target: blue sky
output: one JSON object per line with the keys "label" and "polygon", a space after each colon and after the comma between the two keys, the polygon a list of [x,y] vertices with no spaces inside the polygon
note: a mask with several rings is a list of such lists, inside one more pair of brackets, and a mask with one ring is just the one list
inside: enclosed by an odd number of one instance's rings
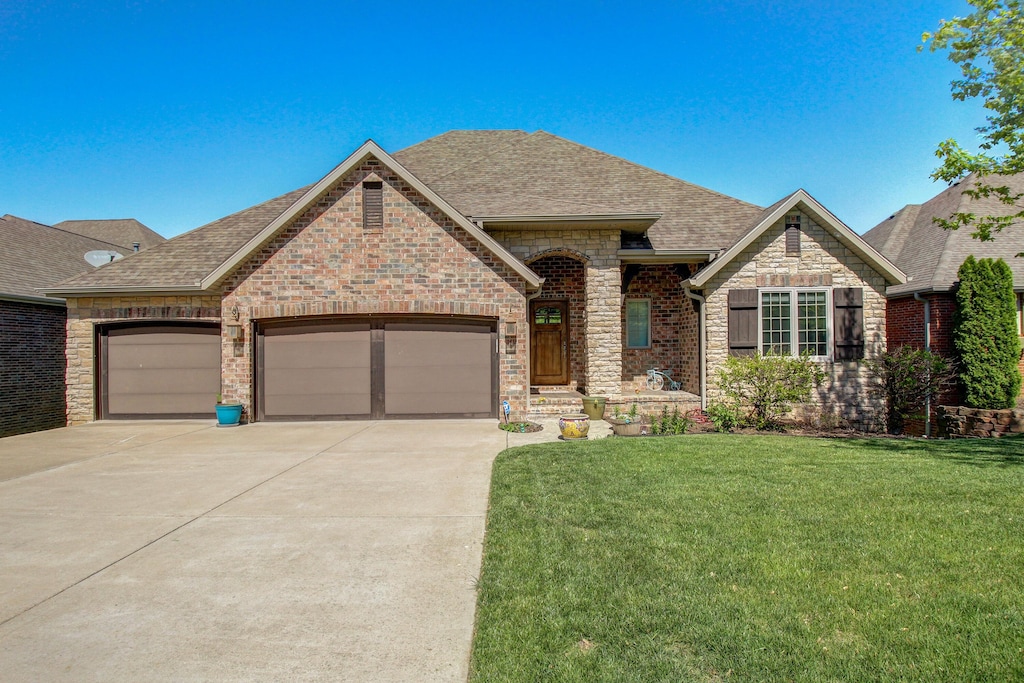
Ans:
{"label": "blue sky", "polygon": [[0,212],[50,224],[67,219],[134,217],[169,237],[317,180],[369,137],[391,152],[452,129],[489,128],[541,129],[756,204],[767,205],[802,186],[856,231],[865,231],[907,203],[920,203],[942,189],[930,181],[936,143],[950,136],[969,144],[985,118],[980,103],[954,103],[948,85],[957,72],[941,53],[916,52],[922,31],[935,29],[940,19],[970,13],[962,0],[747,2],[595,3],[259,2],[0,0]]}

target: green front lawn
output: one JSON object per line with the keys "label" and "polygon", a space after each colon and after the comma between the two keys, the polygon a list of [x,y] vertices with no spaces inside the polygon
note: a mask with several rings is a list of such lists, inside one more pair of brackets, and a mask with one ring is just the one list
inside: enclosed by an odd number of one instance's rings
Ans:
{"label": "green front lawn", "polygon": [[1024,681],[1024,439],[914,442],[888,439],[816,439],[778,436],[690,435],[680,437],[544,444],[505,451],[495,462],[471,672],[472,681],[878,681]]}

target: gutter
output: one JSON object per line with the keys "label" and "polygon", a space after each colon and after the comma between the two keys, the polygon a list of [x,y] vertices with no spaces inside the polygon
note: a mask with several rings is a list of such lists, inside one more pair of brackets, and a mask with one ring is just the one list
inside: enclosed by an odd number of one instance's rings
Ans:
{"label": "gutter", "polygon": [[[914,299],[924,305],[924,340],[925,350],[930,353],[931,352],[930,341],[930,326],[931,322],[930,309],[930,300],[923,298],[919,292],[914,292]],[[931,435],[931,395],[929,391],[925,398],[925,410],[926,416],[924,437],[929,438]]]}
{"label": "gutter", "polygon": [[71,298],[87,296],[116,296],[136,294],[160,294],[173,295],[185,293],[190,294],[202,293],[211,294],[216,293],[197,285],[159,286],[124,286],[115,288],[110,286],[91,286],[72,288],[51,287],[47,288],[40,288],[39,291],[51,297],[66,297]]}
{"label": "gutter", "polygon": [[49,306],[59,308],[66,308],[66,300],[54,297],[43,297],[27,295],[21,295],[9,293],[0,293],[0,300]]}
{"label": "gutter", "polygon": [[706,344],[705,340],[706,332],[706,299],[703,295],[697,294],[691,291],[689,285],[684,284],[684,292],[690,299],[698,302],[699,306],[699,328],[698,341],[699,363],[699,388],[702,411],[707,409],[707,393],[706,389],[707,381],[706,356]]}
{"label": "gutter", "polygon": [[616,254],[620,261],[624,263],[656,264],[661,263],[701,263],[714,261],[721,252],[720,250],[694,249],[619,249]]}

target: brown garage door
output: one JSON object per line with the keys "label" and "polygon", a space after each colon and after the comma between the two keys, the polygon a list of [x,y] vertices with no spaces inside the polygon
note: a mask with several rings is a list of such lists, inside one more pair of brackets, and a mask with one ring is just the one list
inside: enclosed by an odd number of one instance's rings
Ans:
{"label": "brown garage door", "polygon": [[142,325],[101,330],[101,418],[145,418],[212,417],[217,395],[220,390],[220,366],[221,352],[219,327],[204,325]]}
{"label": "brown garage door", "polygon": [[260,419],[319,419],[413,417],[490,417],[495,415],[497,376],[494,324],[488,321],[467,321],[377,318],[370,320],[330,320],[310,322],[269,323],[260,329],[257,367]]}
{"label": "brown garage door", "polygon": [[369,417],[371,413],[370,379],[370,324],[321,323],[270,327],[263,331],[260,375],[262,380],[261,415],[267,419],[325,419],[349,417]]}

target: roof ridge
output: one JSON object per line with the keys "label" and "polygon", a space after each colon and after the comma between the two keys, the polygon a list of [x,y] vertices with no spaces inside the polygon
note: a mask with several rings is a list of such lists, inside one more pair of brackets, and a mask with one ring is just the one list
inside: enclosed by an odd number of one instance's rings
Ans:
{"label": "roof ridge", "polygon": [[12,218],[36,225],[43,228],[52,230],[81,239],[100,243],[121,249],[125,249],[122,245],[118,245],[98,238],[62,229],[52,225],[44,224],[39,222],[21,218],[10,214],[5,214],[2,219]]}
{"label": "roof ridge", "polygon": [[[518,129],[466,129],[460,132],[471,132],[492,130],[496,132],[500,131],[523,132],[525,136],[507,144],[494,148],[481,156],[466,160],[466,162],[456,167],[452,167],[448,172],[431,179],[431,184],[435,183],[471,165],[498,153],[506,150],[528,140],[534,134]],[[430,140],[429,139],[405,149],[411,149]]]}
{"label": "roof ridge", "polygon": [[540,129],[534,133],[530,134],[531,138],[536,135],[541,134],[569,144],[579,146],[603,156],[626,164],[644,172],[650,173],[727,200],[753,208],[760,209],[766,208],[708,188],[682,179],[659,170],[631,161],[627,159],[562,137]]}

